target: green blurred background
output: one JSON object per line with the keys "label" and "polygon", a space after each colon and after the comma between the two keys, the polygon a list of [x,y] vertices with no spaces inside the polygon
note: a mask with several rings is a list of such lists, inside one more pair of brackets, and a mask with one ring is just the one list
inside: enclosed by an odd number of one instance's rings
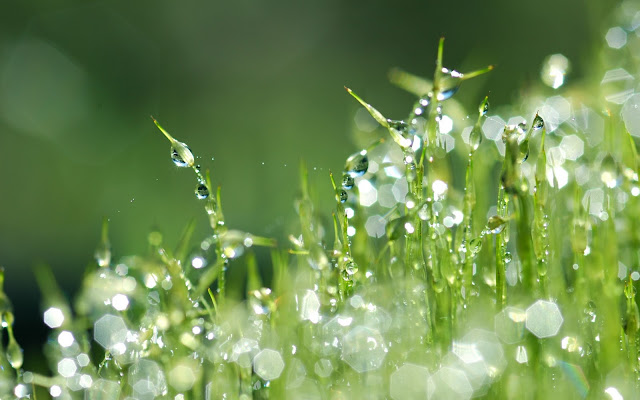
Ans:
{"label": "green blurred background", "polygon": [[262,1],[35,1],[3,0],[0,4],[0,229],[0,264],[6,268],[6,289],[17,311],[16,332],[28,351],[38,352],[46,334],[39,309],[40,296],[31,268],[38,260],[50,264],[64,289],[72,296],[98,242],[102,215],[109,218],[114,257],[146,251],[148,231],[158,228],[172,244],[189,218],[197,217],[200,238],[207,232],[202,206],[194,196],[194,174],[174,167],[169,158],[169,145],[149,119],[151,113],[178,139],[187,142],[223,189],[223,202],[229,226],[282,240],[294,215],[292,204],[298,189],[297,168],[300,158],[306,159],[324,211],[330,212],[332,201],[327,171],[341,169],[346,157],[357,149],[350,139],[356,102],[342,89],[347,84],[390,117],[403,118],[414,99],[387,82],[386,73],[394,65],[425,77],[432,73],[438,36],[446,36],[445,65],[462,71],[497,63],[495,72],[464,85],[456,98],[472,106],[490,91],[492,106],[515,101],[520,91],[537,82],[544,57],[560,51],[573,63],[570,79],[577,80],[588,71],[593,49],[602,39],[600,22],[608,1],[596,6],[580,0],[498,1]]}

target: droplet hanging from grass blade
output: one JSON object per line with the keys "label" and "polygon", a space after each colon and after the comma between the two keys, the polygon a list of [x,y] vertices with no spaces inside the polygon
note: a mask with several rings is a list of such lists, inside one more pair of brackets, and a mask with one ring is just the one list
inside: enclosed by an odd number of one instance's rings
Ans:
{"label": "droplet hanging from grass blade", "polygon": [[205,184],[200,184],[196,187],[195,191],[196,197],[201,200],[208,198],[210,194],[209,190]]}
{"label": "droplet hanging from grass blade", "polygon": [[366,149],[354,154],[349,157],[346,162],[345,167],[345,173],[349,175],[353,178],[362,176],[368,171],[369,162]]}
{"label": "droplet hanging from grass blade", "polygon": [[193,154],[189,148],[185,143],[178,141],[169,134],[158,122],[152,115],[151,117],[153,121],[157,127],[165,136],[170,141],[171,145],[170,155],[172,160],[176,166],[181,167],[190,167],[194,166],[195,162],[195,158]]}

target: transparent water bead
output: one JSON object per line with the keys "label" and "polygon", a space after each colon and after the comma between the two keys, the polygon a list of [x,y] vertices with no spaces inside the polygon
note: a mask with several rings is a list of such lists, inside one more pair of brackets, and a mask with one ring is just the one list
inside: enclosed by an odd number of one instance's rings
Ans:
{"label": "transparent water bead", "polygon": [[171,159],[176,166],[181,167],[190,167],[194,165],[195,159],[192,152],[186,144],[178,141],[174,141],[172,145],[170,152]]}
{"label": "transparent water bead", "polygon": [[563,317],[556,303],[544,300],[538,300],[526,310],[526,328],[538,338],[554,337],[558,332],[563,322]]}
{"label": "transparent water bead", "polygon": [[128,330],[124,321],[122,318],[114,315],[106,314],[96,321],[94,325],[94,340],[106,349],[121,355],[123,351],[119,347],[123,346],[127,336]]}
{"label": "transparent water bead", "polygon": [[146,359],[142,359],[133,364],[129,369],[128,378],[128,382],[131,386],[136,398],[142,400],[153,399],[160,396],[166,395],[167,391],[167,383],[162,368],[156,362]]}
{"label": "transparent water bead", "polygon": [[63,324],[64,320],[64,315],[60,309],[55,307],[51,307],[45,311],[43,317],[45,324],[51,328],[58,328]]}
{"label": "transparent water bead", "polygon": [[362,373],[380,368],[387,354],[387,350],[382,336],[377,330],[362,326],[357,326],[348,333],[344,338],[342,345],[342,359],[357,372]]}
{"label": "transparent water bead", "polygon": [[428,385],[434,389],[429,399],[432,400],[448,400],[452,399],[461,400],[469,400],[474,392],[465,373],[458,369],[447,367],[442,367],[433,375],[428,380]]}
{"label": "transparent water bead", "polygon": [[537,114],[536,115],[534,118],[532,125],[532,129],[535,130],[539,130],[543,128],[544,126],[544,121],[542,117]]}
{"label": "transparent water bead", "polygon": [[279,378],[285,366],[282,356],[278,351],[270,349],[264,349],[256,355],[253,361],[254,369],[255,373],[264,380],[268,381]]}
{"label": "transparent water bead", "polygon": [[436,97],[438,101],[443,101],[448,99],[452,97],[458,90],[462,82],[463,74],[455,70],[450,70],[443,67],[441,71],[443,75],[440,81],[440,89],[437,94]]}
{"label": "transparent water bead", "polygon": [[349,175],[354,178],[359,177],[363,175],[367,172],[369,164],[368,156],[366,150],[362,150],[362,151],[354,154],[349,157],[346,161],[345,169],[345,173]]}
{"label": "transparent water bead", "polygon": [[338,200],[340,203],[344,203],[347,201],[348,197],[347,191],[340,189],[337,194]]}
{"label": "transparent water bead", "polygon": [[196,197],[201,200],[203,200],[209,197],[210,193],[206,185],[204,184],[200,184],[196,187],[195,191]]}
{"label": "transparent water bead", "polygon": [[525,311],[515,307],[507,307],[497,314],[494,319],[494,325],[497,336],[505,343],[512,344],[520,342],[524,337],[526,315]]}
{"label": "transparent water bead", "polygon": [[391,398],[395,400],[415,400],[431,398],[434,388],[429,386],[428,382],[430,375],[427,368],[410,363],[406,363],[390,375],[390,381],[389,385]]}
{"label": "transparent water bead", "polygon": [[350,175],[345,173],[342,178],[342,187],[347,190],[348,190],[352,189],[355,183],[354,177]]}

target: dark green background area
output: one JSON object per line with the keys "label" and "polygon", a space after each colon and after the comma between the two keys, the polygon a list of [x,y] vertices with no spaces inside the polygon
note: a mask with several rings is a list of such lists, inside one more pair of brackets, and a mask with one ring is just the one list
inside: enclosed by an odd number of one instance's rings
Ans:
{"label": "dark green background area", "polygon": [[169,159],[169,145],[149,119],[151,113],[177,138],[188,143],[222,189],[227,223],[232,227],[283,240],[294,216],[293,203],[298,188],[297,167],[300,158],[307,160],[323,211],[330,213],[332,201],[328,177],[329,170],[340,171],[347,156],[357,149],[349,139],[356,103],[342,88],[347,84],[390,117],[403,118],[413,101],[412,97],[389,84],[385,74],[395,65],[425,77],[432,73],[438,36],[446,36],[445,65],[463,71],[497,63],[496,71],[464,85],[456,98],[472,106],[490,91],[492,106],[515,101],[521,91],[537,81],[543,58],[560,51],[572,61],[571,79],[578,80],[589,70],[592,52],[602,41],[604,6],[588,5],[597,2],[544,0],[532,1],[264,1],[25,1],[3,0],[0,7],[0,264],[6,268],[6,288],[17,310],[17,336],[37,352],[44,334],[32,265],[39,260],[50,264],[64,289],[73,294],[98,242],[102,215],[109,218],[114,256],[145,252],[148,231],[159,228],[168,243],[174,243],[185,222],[196,216],[200,238],[207,233],[202,205],[195,199],[193,173],[175,168]]}

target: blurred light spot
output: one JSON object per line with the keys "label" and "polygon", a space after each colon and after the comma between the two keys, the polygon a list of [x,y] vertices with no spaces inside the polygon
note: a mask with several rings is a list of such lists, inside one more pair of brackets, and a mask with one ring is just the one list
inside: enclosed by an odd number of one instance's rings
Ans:
{"label": "blurred light spot", "polygon": [[55,307],[51,307],[44,312],[44,320],[45,324],[52,328],[57,328],[61,326],[64,321],[64,316],[61,310]]}
{"label": "blurred light spot", "polygon": [[373,215],[368,218],[365,224],[365,229],[369,236],[378,238],[385,235],[385,229],[387,221],[379,215]]}
{"label": "blurred light spot", "polygon": [[609,29],[605,36],[608,46],[615,49],[619,49],[623,47],[627,42],[627,34],[625,30],[620,27],[614,27]]}
{"label": "blurred light spot", "polygon": [[564,84],[565,76],[569,69],[569,61],[563,54],[554,54],[549,56],[545,59],[541,73],[541,78],[544,83],[552,88],[556,89]]}
{"label": "blurred light spot", "polygon": [[486,119],[482,126],[482,130],[485,135],[488,139],[496,141],[502,138],[502,133],[506,124],[504,120],[498,116],[491,116]]}
{"label": "blurred light spot", "polygon": [[359,192],[359,200],[361,205],[367,207],[372,206],[377,200],[377,191],[373,185],[367,180],[360,180],[357,184]]}
{"label": "blurred light spot", "polygon": [[67,347],[71,346],[74,342],[74,338],[72,333],[68,331],[62,331],[58,336],[58,342],[61,346],[66,348]]}
{"label": "blurred light spot", "polygon": [[58,49],[41,40],[32,37],[18,41],[5,65],[0,66],[2,70],[0,85],[0,114],[10,125],[23,132],[41,137],[57,137],[66,134],[68,130],[86,116],[90,105],[86,72]]}

